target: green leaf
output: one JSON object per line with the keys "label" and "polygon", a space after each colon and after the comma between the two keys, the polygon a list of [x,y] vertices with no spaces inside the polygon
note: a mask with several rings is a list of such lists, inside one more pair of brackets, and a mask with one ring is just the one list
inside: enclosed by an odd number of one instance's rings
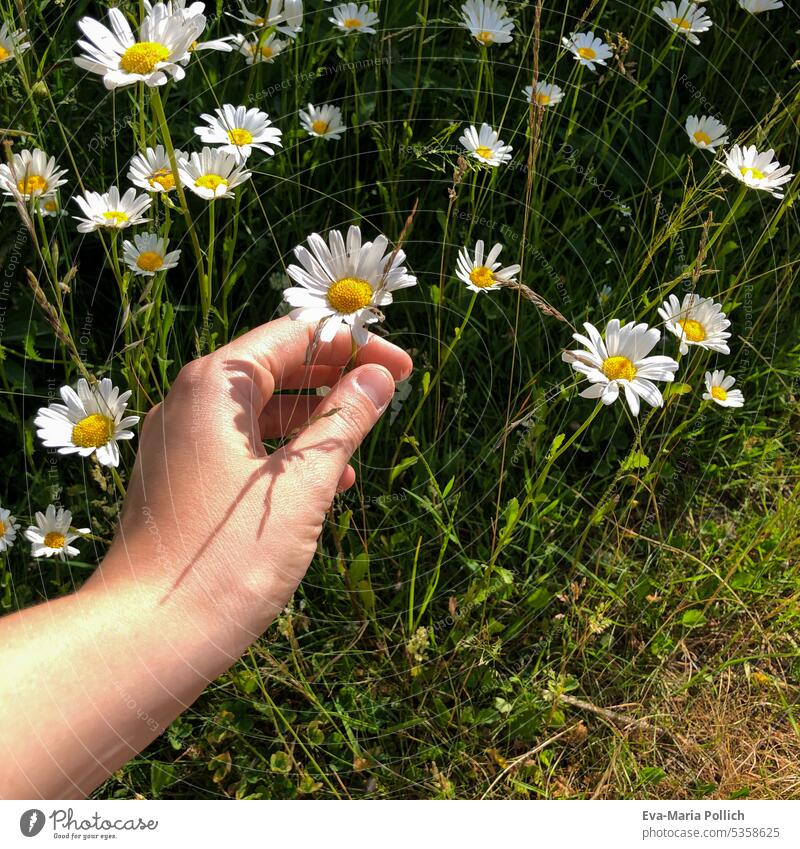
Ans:
{"label": "green leaf", "polygon": [[547,459],[549,460],[553,458],[564,441],[566,437],[566,433],[559,433],[553,440],[551,444],[550,448],[548,452]]}
{"label": "green leaf", "polygon": [[390,483],[394,482],[395,479],[407,469],[415,465],[418,461],[418,457],[415,455],[401,461],[392,468],[390,475]]}
{"label": "green leaf", "polygon": [[348,568],[348,580],[351,591],[355,593],[361,606],[370,617],[375,617],[375,597],[371,584],[369,555],[365,552],[361,552],[354,557]]}
{"label": "green leaf", "polygon": [[685,611],[682,617],[682,623],[684,627],[690,628],[697,627],[705,623],[705,613],[700,609],[690,609]]}
{"label": "green leaf", "polygon": [[150,783],[152,795],[157,798],[164,789],[176,782],[177,778],[177,769],[175,765],[171,763],[160,763],[155,761],[151,763],[150,776]]}
{"label": "green leaf", "polygon": [[648,456],[640,452],[631,452],[621,465],[621,470],[624,471],[647,468],[651,464]]}

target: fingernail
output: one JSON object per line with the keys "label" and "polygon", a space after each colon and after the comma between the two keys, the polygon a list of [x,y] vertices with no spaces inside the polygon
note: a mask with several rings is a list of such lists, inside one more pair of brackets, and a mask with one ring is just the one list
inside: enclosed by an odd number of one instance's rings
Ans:
{"label": "fingernail", "polygon": [[370,400],[379,413],[389,404],[394,392],[394,381],[385,369],[373,368],[363,368],[356,376],[356,385]]}

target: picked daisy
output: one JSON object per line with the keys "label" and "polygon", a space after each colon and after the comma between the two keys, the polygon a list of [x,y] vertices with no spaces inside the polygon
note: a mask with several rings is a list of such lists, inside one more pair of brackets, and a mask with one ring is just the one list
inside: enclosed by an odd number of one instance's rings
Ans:
{"label": "picked daisy", "polygon": [[725,144],[728,140],[727,127],[715,118],[711,116],[704,116],[700,117],[692,115],[687,118],[686,125],[686,131],[692,144],[697,148],[715,151],[717,147]]}
{"label": "picked daisy", "polygon": [[379,23],[378,15],[370,10],[366,4],[347,3],[334,7],[332,16],[328,20],[346,34],[356,32],[372,34],[376,33],[374,26]]}
{"label": "picked daisy", "polygon": [[523,92],[525,97],[529,102],[533,102],[542,107],[551,107],[556,105],[561,102],[564,96],[563,90],[557,85],[539,81],[536,85],[534,94],[534,87],[530,85],[524,87]]}
{"label": "picked daisy", "polygon": [[495,167],[510,161],[512,148],[510,145],[505,145],[499,138],[498,133],[487,124],[483,123],[478,131],[474,125],[470,125],[459,139],[464,148],[469,152],[472,157],[484,164]]}
{"label": "picked daisy", "polygon": [[32,556],[36,558],[57,556],[62,560],[79,555],[79,550],[70,544],[84,534],[90,533],[90,528],[78,528],[75,532],[71,532],[72,515],[70,511],[50,504],[46,509],[46,513],[37,512],[35,516],[36,524],[29,526],[24,535],[32,543]]}
{"label": "picked daisy", "polygon": [[110,8],[108,13],[112,29],[89,17],[84,17],[77,23],[88,40],[79,40],[78,45],[85,54],[74,59],[75,63],[85,70],[102,76],[105,87],[111,90],[141,81],[151,87],[165,85],[169,75],[178,82],[186,75],[183,67],[191,47],[197,40],[205,27],[206,19],[202,14],[186,17],[182,14],[168,14],[155,11],[161,4],[157,4],[143,21],[136,39],[124,14],[118,8]]}
{"label": "picked daisy", "polygon": [[55,158],[47,156],[41,149],[25,150],[14,154],[9,164],[0,164],[0,187],[4,194],[20,198],[26,201],[36,198],[43,200],[54,194],[59,187],[68,181],[61,178],[67,173],[66,169],[57,168]]}
{"label": "picked daisy", "polygon": [[571,51],[576,61],[594,71],[596,70],[595,64],[606,65],[607,61],[612,55],[612,50],[606,42],[595,36],[593,30],[585,33],[572,32],[568,38],[562,38],[563,45]]}
{"label": "picked daisy", "polygon": [[331,104],[324,104],[317,107],[309,102],[307,110],[299,110],[300,123],[309,135],[322,138],[338,140],[346,130],[340,108]]}
{"label": "picked daisy", "polygon": [[200,153],[192,153],[189,159],[179,163],[179,175],[183,186],[204,199],[211,200],[222,198],[232,198],[234,194],[233,189],[250,179],[251,173],[238,163],[235,156],[218,149],[204,147]]}
{"label": "picked daisy", "polygon": [[0,553],[1,553],[13,547],[16,537],[16,533],[20,526],[17,522],[15,518],[8,509],[0,507]]}
{"label": "picked daisy", "polygon": [[677,4],[671,0],[667,0],[653,9],[653,13],[664,20],[674,31],[684,36],[692,44],[699,44],[700,40],[696,34],[708,31],[713,24],[712,19],[705,14],[705,8],[687,0],[682,0]]}
{"label": "picked daisy", "polygon": [[747,146],[741,147],[735,144],[731,149],[725,152],[725,162],[721,164],[730,174],[750,188],[766,191],[776,198],[783,198],[785,194],[777,189],[794,178],[794,174],[788,173],[790,166],[780,166],[779,162],[774,158],[774,151],[770,149],[763,153],[758,152],[755,146]]}
{"label": "picked daisy", "polygon": [[372,242],[363,242],[360,227],[353,225],[348,230],[346,239],[339,230],[331,230],[327,242],[316,232],[307,238],[308,248],[298,245],[293,251],[300,265],[291,264],[287,269],[288,276],[298,285],[284,290],[284,300],[294,307],[290,314],[292,318],[322,324],[318,337],[322,342],[333,340],[341,323],[349,327],[354,341],[359,345],[367,344],[369,337],[366,325],[383,320],[380,308],[392,303],[394,291],[416,285],[417,279],[402,266],[406,256],[403,250],[390,250],[387,237],[380,235]]}
{"label": "picked daisy", "polygon": [[46,447],[58,448],[58,453],[66,455],[76,453],[84,458],[94,454],[101,465],[115,467],[119,464],[118,440],[131,440],[134,435],[130,428],[138,423],[140,416],[124,416],[131,390],[121,393],[107,377],[90,387],[86,379],[80,378],[75,389],[66,386],[59,389],[64,404],[51,403],[48,407],[40,408],[34,421],[38,436]]}
{"label": "picked daisy", "polygon": [[572,337],[584,346],[587,350],[563,351],[562,360],[571,365],[574,370],[586,376],[591,385],[579,394],[585,398],[599,398],[606,406],[616,401],[622,388],[631,413],[637,417],[640,409],[640,399],[655,407],[663,406],[663,397],[653,381],[672,382],[679,363],[667,356],[647,356],[661,338],[660,331],[645,324],[628,324],[622,327],[616,318],[608,323],[604,340],[596,328],[590,323],[583,323],[588,336],[575,333]]}
{"label": "picked daisy", "polygon": [[88,233],[102,228],[121,229],[150,221],[142,215],[151,205],[150,196],[137,194],[136,189],[130,188],[121,197],[117,186],[112,186],[108,191],[102,194],[90,191],[75,197],[75,201],[80,207],[85,217],[72,216],[79,222],[77,228],[79,232]]}
{"label": "picked daisy", "polygon": [[508,15],[505,4],[496,0],[466,0],[461,9],[463,21],[462,26],[467,29],[472,37],[485,47],[496,44],[510,43],[515,23]]}
{"label": "picked daisy", "polygon": [[209,125],[195,127],[194,131],[205,145],[219,145],[219,150],[233,155],[239,164],[244,163],[254,149],[273,155],[275,151],[272,145],[281,146],[281,130],[274,126],[266,113],[254,107],[250,108],[225,104],[221,108],[214,109],[214,115],[203,114],[199,117]]}
{"label": "picked daisy", "polygon": [[686,355],[690,345],[729,355],[730,350],[726,340],[732,335],[726,331],[731,323],[722,311],[721,304],[717,303],[711,298],[702,298],[692,292],[684,296],[681,303],[673,293],[658,310],[658,314],[664,319],[666,329],[678,337],[680,341],[680,354]]}
{"label": "picked daisy", "polygon": [[181,251],[177,250],[168,252],[167,248],[169,243],[167,237],[160,237],[157,233],[135,234],[132,241],[123,240],[123,259],[125,263],[136,275],[145,276],[154,276],[157,272],[166,270],[176,267]]}
{"label": "picked daisy", "polygon": [[288,45],[287,41],[279,39],[273,31],[265,36],[253,35],[247,36],[240,34],[233,36],[233,42],[239,53],[246,57],[246,64],[250,65],[261,62],[272,63],[275,59]]}
{"label": "picked daisy", "polygon": [[783,7],[784,3],[780,0],[738,0],[738,5],[743,9],[753,14],[760,14],[765,12],[777,10]]}
{"label": "picked daisy", "polygon": [[502,249],[502,244],[496,243],[484,260],[484,240],[477,240],[472,256],[467,247],[462,247],[457,260],[457,277],[466,284],[468,289],[478,292],[486,292],[500,287],[510,282],[515,282],[515,275],[519,273],[521,266],[517,264],[501,268],[501,263],[496,261]]}
{"label": "picked daisy", "polygon": [[[170,164],[169,157],[163,145],[159,144],[154,149],[148,147],[144,153],[137,153],[131,160],[127,176],[128,180],[135,185],[150,192],[169,192],[175,188],[176,176],[173,172]],[[186,154],[179,150],[174,150],[177,164],[188,159]]]}
{"label": "picked daisy", "polygon": [[706,391],[702,396],[704,400],[712,401],[723,407],[741,408],[744,404],[744,396],[740,390],[731,388],[736,381],[733,376],[725,376],[725,370],[715,370],[711,372],[705,372],[705,379]]}
{"label": "picked daisy", "polygon": [[30,48],[30,43],[27,39],[27,35],[24,30],[10,30],[4,21],[0,27],[0,63],[11,61],[16,56],[18,56]]}

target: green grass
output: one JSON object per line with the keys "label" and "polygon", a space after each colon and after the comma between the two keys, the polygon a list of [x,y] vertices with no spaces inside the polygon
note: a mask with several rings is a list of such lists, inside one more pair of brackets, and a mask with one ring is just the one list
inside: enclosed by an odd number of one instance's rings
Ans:
{"label": "green grass", "polygon": [[[191,128],[218,103],[258,105],[284,130],[284,148],[276,158],[253,156],[254,178],[235,200],[217,203],[212,288],[207,322],[192,245],[179,211],[171,213],[170,239],[183,250],[180,266],[150,288],[112,272],[110,238],[80,237],[70,217],[47,219],[35,245],[12,205],[1,210],[0,438],[6,448],[1,500],[23,523],[57,496],[97,537],[81,545],[85,563],[31,562],[24,540],[0,561],[0,604],[5,612],[69,591],[89,574],[112,538],[120,492],[106,469],[46,453],[33,437],[34,412],[84,369],[133,388],[132,407],[143,412],[163,397],[184,362],[281,313],[282,271],[308,233],[354,224],[397,240],[415,203],[419,204],[403,245],[420,286],[401,293],[387,314],[385,332],[416,359],[407,397],[382,419],[355,459],[359,483],[335,503],[307,579],[271,630],[153,745],[97,791],[98,797],[571,797],[790,797],[798,795],[798,444],[798,229],[795,179],[783,201],[744,190],[685,137],[685,116],[719,112],[734,140],[774,148],[781,163],[798,164],[799,87],[790,54],[798,22],[790,8],[754,18],[731,3],[711,6],[714,28],[688,49],[648,12],[620,3],[581,4],[548,4],[542,11],[540,44],[534,37],[534,4],[510,4],[518,25],[513,43],[481,55],[448,3],[380,3],[380,34],[338,39],[327,24],[328,5],[312,0],[298,44],[271,64],[250,71],[240,56],[209,53],[195,55],[184,80],[160,92],[175,146],[198,150]],[[33,44],[21,66],[0,64],[0,123],[14,148],[40,145],[71,171],[62,204],[74,213],[70,192],[126,184],[127,161],[139,146],[162,140],[152,103],[134,87],[110,94],[71,63],[80,15],[104,16],[97,3],[25,3]],[[715,359],[695,348],[682,360],[678,380],[689,388],[633,422],[620,402],[605,410],[564,450],[593,409],[559,355],[583,321],[640,320],[659,326],[656,310],[668,293],[694,290],[721,301],[732,323],[731,354],[715,364],[736,376],[748,402],[741,411],[701,407],[702,375]],[[509,289],[472,300],[453,272],[458,248],[479,238],[505,243],[504,260],[524,263],[520,279],[566,319],[565,323]],[[461,127],[474,118],[491,123],[514,149],[513,164],[488,173],[469,167],[455,186]],[[588,26],[611,35],[625,57],[597,76],[582,70],[560,49],[560,36]],[[341,104],[350,128],[340,142],[313,141],[301,133],[296,114],[309,101]],[[531,123],[521,89],[533,79],[533,64],[567,90],[564,102]],[[201,250],[207,252],[208,206],[188,199]],[[207,32],[229,34],[240,24],[220,16]],[[2,19],[21,22],[9,0],[1,0]],[[134,453],[128,448],[119,474],[126,482]],[[23,268],[38,280],[38,303]],[[661,346],[675,356],[673,336]]]}

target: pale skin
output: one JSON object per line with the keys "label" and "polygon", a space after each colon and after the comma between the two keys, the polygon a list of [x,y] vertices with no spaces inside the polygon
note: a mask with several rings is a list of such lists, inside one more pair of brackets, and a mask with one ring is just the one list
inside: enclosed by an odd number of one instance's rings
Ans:
{"label": "pale skin", "polygon": [[[396,382],[411,374],[412,360],[399,348],[375,336],[358,353],[354,367],[342,374],[351,357],[350,335],[343,327],[333,342],[316,346],[311,366],[304,364],[315,327],[286,318],[271,322],[183,368],[165,400],[148,413],[141,430],[138,451],[115,539],[98,569],[79,591],[0,619],[0,798],[74,798],[84,796],[145,747],[202,693],[207,684],[229,668],[282,610],[305,575],[335,494],[355,483],[355,473],[348,461],[390,402]],[[327,396],[273,393],[323,385],[334,387]],[[261,440],[289,436],[287,441],[269,456]]]}

